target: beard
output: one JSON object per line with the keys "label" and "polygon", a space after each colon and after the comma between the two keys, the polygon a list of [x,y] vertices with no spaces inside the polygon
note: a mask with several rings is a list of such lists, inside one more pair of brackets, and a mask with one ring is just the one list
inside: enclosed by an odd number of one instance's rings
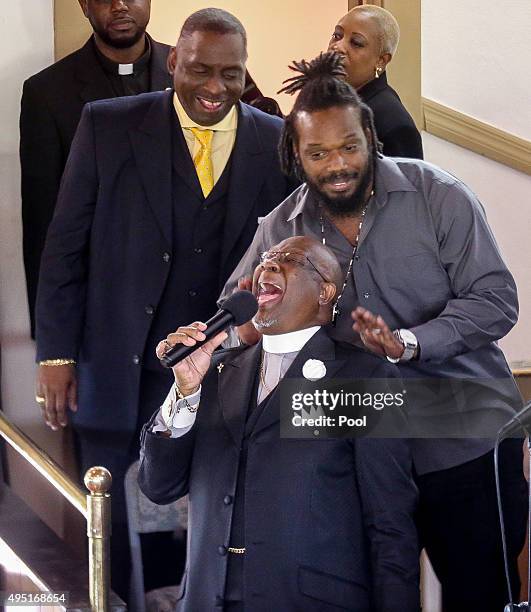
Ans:
{"label": "beard", "polygon": [[123,37],[115,38],[108,33],[105,29],[98,27],[91,23],[94,31],[104,43],[110,47],[117,49],[128,49],[137,43],[145,34],[145,28],[137,27],[137,29],[127,37]]}
{"label": "beard", "polygon": [[[342,217],[355,216],[361,212],[366,203],[368,190],[373,181],[373,161],[370,154],[365,167],[361,172],[339,172],[333,173],[321,178],[317,181],[313,181],[304,173],[303,177],[308,186],[309,190],[326,211],[333,217]],[[347,196],[340,194],[334,196],[330,196],[323,191],[323,185],[331,181],[338,180],[357,180],[358,184],[352,195]]]}
{"label": "beard", "polygon": [[265,329],[269,329],[270,327],[275,326],[278,322],[278,320],[274,318],[261,318],[259,313],[257,313],[252,320],[254,327],[260,332]]}

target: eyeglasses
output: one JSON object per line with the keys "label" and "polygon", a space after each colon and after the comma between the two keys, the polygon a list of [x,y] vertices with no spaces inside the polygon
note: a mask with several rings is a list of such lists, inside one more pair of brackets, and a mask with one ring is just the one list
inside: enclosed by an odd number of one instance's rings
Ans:
{"label": "eyeglasses", "polygon": [[260,254],[260,264],[264,264],[269,261],[277,262],[278,264],[291,263],[304,268],[308,262],[313,269],[314,269],[325,282],[330,282],[319,270],[307,256],[301,253],[278,251],[265,251]]}

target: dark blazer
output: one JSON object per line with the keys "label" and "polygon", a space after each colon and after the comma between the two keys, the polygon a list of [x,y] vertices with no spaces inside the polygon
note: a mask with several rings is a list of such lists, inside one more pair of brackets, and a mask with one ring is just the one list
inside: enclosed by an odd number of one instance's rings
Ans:
{"label": "dark blazer", "polygon": [[374,79],[361,88],[358,93],[362,99],[373,111],[375,126],[378,137],[383,146],[383,154],[387,156],[423,159],[423,152],[421,136],[411,116],[402,103],[397,93],[387,82],[386,74],[384,71],[378,79]]}
{"label": "dark blazer", "polygon": [[[79,410],[71,419],[76,426],[133,433],[136,425],[141,360],[152,323],[166,286],[172,259],[179,252],[173,236],[172,164],[185,195],[179,206],[201,206],[203,202],[197,178],[185,144],[182,152],[189,158],[173,165],[172,138],[175,122],[171,90],[90,103],[85,106],[64,173],[55,214],[50,226],[43,255],[37,303],[37,359],[72,357],[78,361]],[[292,186],[280,171],[277,147],[283,121],[240,103],[237,135],[232,155],[224,226],[220,241],[217,295],[254,237],[258,218],[266,215],[291,192]]]}
{"label": "dark blazer", "polygon": [[[23,250],[31,322],[34,329],[34,313],[40,260],[49,224],[53,215],[61,178],[83,107],[86,102],[115,97],[111,84],[98,60],[91,37],[83,47],[28,79],[24,84],[21,102],[20,127],[21,192],[22,198]],[[172,85],[172,80],[165,65],[170,47],[150,39],[152,52],[150,69],[151,73],[150,91],[162,90]]]}
{"label": "dark blazer", "polygon": [[[418,570],[418,543],[413,517],[417,493],[411,477],[408,443],[401,440],[365,439],[282,439],[279,430],[280,394],[279,385],[256,422],[247,444],[244,515],[246,552],[244,558],[244,601],[252,612],[331,612],[335,610],[398,612],[414,612],[419,609]],[[139,484],[146,495],[157,503],[166,504],[189,493],[188,565],[177,610],[181,612],[213,612],[222,608],[227,564],[226,545],[239,545],[229,541],[245,420],[259,364],[261,346],[219,352],[202,384],[201,400],[195,425],[181,438],[165,438],[150,433],[150,423],[143,429]],[[302,378],[302,366],[308,358],[319,358],[326,364],[326,378],[360,378],[397,376],[395,368],[378,357],[334,343],[322,329],[303,348],[286,374],[286,378]],[[219,373],[216,365],[221,361],[225,365]]]}

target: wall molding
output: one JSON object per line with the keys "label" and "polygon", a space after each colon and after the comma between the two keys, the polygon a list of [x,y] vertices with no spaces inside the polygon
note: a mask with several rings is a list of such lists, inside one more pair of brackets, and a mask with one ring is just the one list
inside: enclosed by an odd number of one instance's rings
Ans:
{"label": "wall molding", "polygon": [[424,129],[429,133],[522,172],[531,175],[531,142],[521,138],[429,99],[422,97],[422,109],[424,125]]}

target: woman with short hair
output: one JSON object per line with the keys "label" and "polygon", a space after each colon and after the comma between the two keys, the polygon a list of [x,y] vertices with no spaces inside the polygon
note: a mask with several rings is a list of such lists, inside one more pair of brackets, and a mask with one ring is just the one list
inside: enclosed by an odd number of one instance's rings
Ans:
{"label": "woman with short hair", "polygon": [[336,52],[343,56],[348,82],[355,88],[362,99],[373,111],[376,130],[385,155],[398,157],[423,158],[422,142],[420,134],[411,116],[403,105],[397,93],[387,82],[386,67],[391,60],[398,45],[400,34],[398,23],[390,12],[380,7],[372,5],[362,5],[354,8],[341,18],[334,30],[327,50]]}

